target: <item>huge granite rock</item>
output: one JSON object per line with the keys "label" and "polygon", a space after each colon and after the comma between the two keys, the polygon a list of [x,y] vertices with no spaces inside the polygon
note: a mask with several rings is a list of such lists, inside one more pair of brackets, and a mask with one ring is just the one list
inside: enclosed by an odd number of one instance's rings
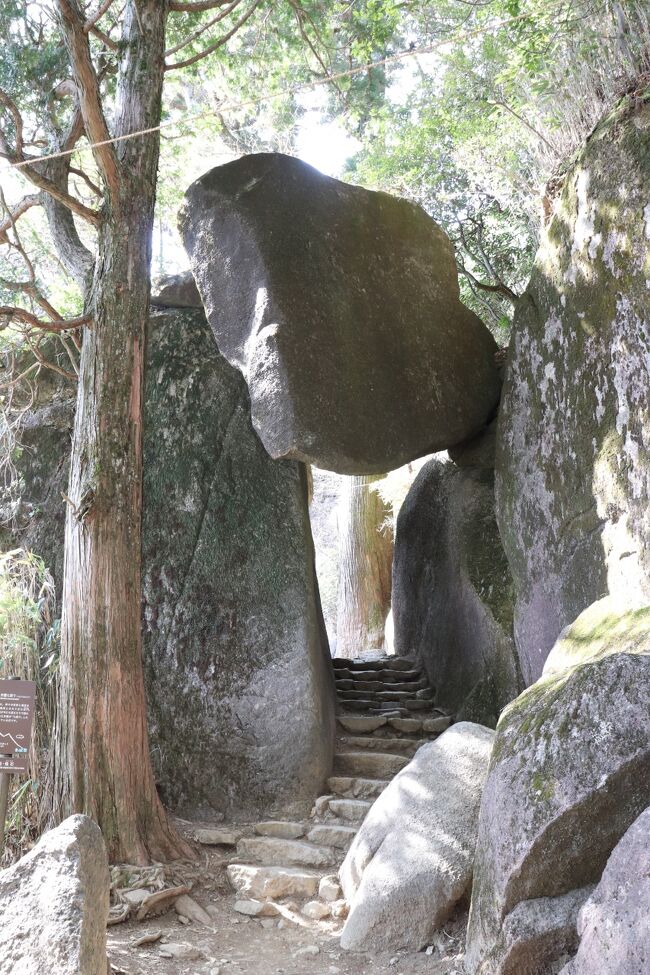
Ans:
{"label": "huge granite rock", "polygon": [[429,943],[431,936],[448,918],[471,884],[480,797],[487,770],[494,733],[479,725],[460,722],[447,730],[439,739],[420,748],[413,759],[391,782],[372,806],[351,845],[340,871],[343,892],[350,905],[350,912],[341,936],[341,946],[346,949],[372,951],[405,947],[419,949]]}
{"label": "huge granite rock", "polygon": [[99,827],[86,816],[76,815],[67,819],[58,827],[46,833],[32,850],[10,868],[0,872],[0,975],[42,975],[49,972],[59,975],[107,975],[106,937],[110,880],[105,846]]}
{"label": "huge granite rock", "polygon": [[453,247],[442,229],[420,208],[404,200],[352,186],[326,176],[300,160],[276,153],[253,154],[212,170],[189,187],[179,222],[200,293],[222,354],[245,375],[251,395],[253,423],[270,455],[304,460],[344,474],[381,473],[427,453],[459,443],[480,429],[497,405],[501,381],[494,362],[495,342],[481,321],[460,303]]}
{"label": "huge granite rock", "polygon": [[312,801],[332,768],[333,690],[316,578],[308,511],[306,470],[299,462],[270,460],[252,428],[247,390],[241,375],[219,355],[203,313],[176,311],[151,315],[148,338],[145,387],[143,574],[146,678],[154,762],[165,799],[177,809],[253,813]]}
{"label": "huge granite rock", "polygon": [[546,674],[508,707],[499,721],[489,772],[482,799],[467,947],[468,968],[475,975],[492,975],[489,959],[509,914],[523,901],[537,898],[556,897],[598,880],[614,846],[650,800],[650,608],[622,612],[611,598],[602,600],[579,617],[548,658]]}
{"label": "huge granite rock", "polygon": [[588,605],[608,592],[644,602],[650,597],[650,310],[648,283],[650,279],[650,99],[627,100],[597,128],[567,174],[554,217],[545,231],[528,288],[517,309],[499,418],[497,457],[497,498],[499,527],[517,587],[515,634],[526,684],[536,680],[560,631]]}
{"label": "huge granite rock", "polygon": [[[316,579],[307,504],[306,470],[300,462],[272,462],[252,428],[247,389],[242,377],[220,356],[203,312],[179,309],[153,312],[148,326],[145,389],[143,556],[143,601],[145,670],[153,762],[165,802],[188,815],[236,811],[244,815],[311,803],[331,769],[333,732],[333,689]],[[45,559],[60,587],[63,563],[64,507],[75,391],[60,375],[45,371],[38,379],[35,408],[27,414],[23,439],[29,446],[17,459],[20,519],[6,532],[5,544],[27,546]]]}
{"label": "huge granite rock", "polygon": [[561,975],[640,975],[650,971],[650,807],[639,816],[615,848],[608,861],[600,881],[592,895],[582,909],[578,919],[578,931],[581,939],[576,957],[562,970]]}
{"label": "huge granite rock", "polygon": [[494,507],[494,472],[488,465],[459,467],[434,458],[421,469],[400,510],[397,523],[393,569],[393,608],[395,653],[404,656],[414,656],[421,661],[436,692],[436,704],[457,713],[462,718],[495,727],[502,708],[520,693],[512,628],[514,598],[513,583],[497,529]]}

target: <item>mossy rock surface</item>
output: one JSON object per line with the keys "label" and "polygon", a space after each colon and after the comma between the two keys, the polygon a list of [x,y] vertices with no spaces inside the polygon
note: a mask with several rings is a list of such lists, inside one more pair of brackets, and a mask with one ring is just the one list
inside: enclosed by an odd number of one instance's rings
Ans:
{"label": "mossy rock surface", "polygon": [[650,99],[626,100],[599,125],[568,170],[554,216],[545,229],[529,285],[516,312],[498,424],[496,460],[497,513],[500,530],[517,589],[515,632],[524,678],[528,684],[540,677],[546,657],[562,629],[590,604],[608,593],[633,593],[642,604],[650,595]]}
{"label": "mossy rock surface", "polygon": [[[507,707],[499,722],[481,809],[468,939],[468,958],[471,972],[488,975],[490,968],[481,966],[498,941],[504,920],[519,902],[542,897],[555,897],[597,881],[614,846],[639,813],[650,804],[650,610],[629,612],[610,603],[606,613],[601,603],[582,614],[549,657],[549,672]],[[574,648],[568,655],[562,646]]]}
{"label": "mossy rock surface", "polygon": [[304,465],[297,462],[271,460],[252,428],[248,395],[243,377],[220,356],[203,312],[175,310],[151,315],[146,363],[144,457],[143,582],[146,674],[154,761],[163,795],[169,804],[188,813],[234,812],[244,815],[308,804],[318,792],[331,769],[333,696],[327,648],[315,574]]}
{"label": "mossy rock surface", "polygon": [[434,459],[423,466],[410,490],[398,516],[393,567],[393,605],[395,650],[400,655],[414,655],[421,661],[436,692],[436,703],[457,713],[463,719],[495,727],[501,709],[518,694],[520,689],[512,630],[514,598],[513,582],[497,530],[494,506],[494,473],[489,467],[461,467]]}

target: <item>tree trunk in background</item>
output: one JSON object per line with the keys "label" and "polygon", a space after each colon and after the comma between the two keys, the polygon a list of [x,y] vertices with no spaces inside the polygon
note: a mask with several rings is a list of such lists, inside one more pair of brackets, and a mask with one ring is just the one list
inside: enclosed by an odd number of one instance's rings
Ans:
{"label": "tree trunk in background", "polygon": [[[142,662],[141,618],[142,397],[144,349],[149,299],[149,285],[159,134],[117,144],[119,179],[112,188],[101,235],[90,304],[95,324],[84,333],[72,454],[66,531],[60,693],[55,742],[55,812],[58,818],[77,811],[87,813],[101,826],[111,861],[140,863],[187,854],[188,849],[171,829],[156,792],[150,761]],[[115,131],[120,134],[156,125],[160,119],[166,6],[161,0],[128,0],[124,16],[124,56],[120,65],[116,103]]]}
{"label": "tree trunk in background", "polygon": [[391,512],[377,491],[372,489],[372,484],[382,479],[380,475],[370,476],[354,476],[346,479],[345,495],[342,500],[342,516],[340,528],[339,577],[336,656],[352,658],[364,650],[384,647],[385,623],[390,608],[393,541],[392,528],[388,527]]}

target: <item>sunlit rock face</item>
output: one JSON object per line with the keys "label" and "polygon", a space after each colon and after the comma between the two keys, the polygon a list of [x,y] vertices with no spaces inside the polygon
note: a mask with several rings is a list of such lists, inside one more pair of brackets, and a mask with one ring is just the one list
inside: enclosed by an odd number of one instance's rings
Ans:
{"label": "sunlit rock face", "polygon": [[393,607],[395,652],[401,655],[415,656],[421,662],[436,693],[436,704],[455,713],[459,718],[495,727],[501,710],[520,690],[512,628],[514,595],[512,579],[498,533],[494,509],[494,471],[476,443],[466,450],[462,467],[433,458],[422,468],[410,489],[398,515],[393,564]]}
{"label": "sunlit rock face", "polygon": [[515,634],[525,682],[536,681],[558,633],[588,605],[609,592],[639,603],[650,598],[650,247],[650,102],[625,102],[597,128],[567,174],[553,219],[545,230],[530,283],[517,309],[498,424],[496,493],[499,528],[517,587]]}
{"label": "sunlit rock face", "polygon": [[165,802],[187,814],[211,815],[215,811],[243,815],[310,806],[331,770],[333,731],[333,688],[317,584],[308,512],[306,471],[302,463],[269,459],[251,425],[249,398],[243,378],[220,356],[203,312],[177,309],[153,313],[149,322],[145,379],[143,560],[144,647],[153,761]]}
{"label": "sunlit rock face", "polygon": [[270,153],[250,155],[212,170],[189,187],[179,223],[206,311],[222,354],[244,374],[250,393],[254,426],[271,457],[299,459],[344,474],[382,473],[430,452],[457,444],[480,430],[496,408],[501,380],[493,359],[497,347],[485,325],[460,302],[454,250],[444,231],[419,207],[407,201],[340,182],[289,156]]}
{"label": "sunlit rock face", "polygon": [[[548,658],[542,677],[506,708],[498,724],[481,804],[467,941],[467,970],[474,975],[502,973],[497,964],[522,903],[544,898],[558,898],[598,881],[610,854],[624,833],[650,802],[650,607],[630,611],[613,597],[606,597],[586,609],[557,642]],[[619,971],[616,965],[590,971]],[[536,975],[543,969],[531,968]]]}
{"label": "sunlit rock face", "polygon": [[341,885],[351,909],[341,937],[341,946],[349,950],[372,951],[402,948],[420,949],[429,943],[434,933],[448,918],[471,884],[480,798],[487,770],[494,732],[477,724],[462,722],[454,725],[435,741],[422,746],[408,765],[399,772],[373,804],[350,847],[340,871]]}

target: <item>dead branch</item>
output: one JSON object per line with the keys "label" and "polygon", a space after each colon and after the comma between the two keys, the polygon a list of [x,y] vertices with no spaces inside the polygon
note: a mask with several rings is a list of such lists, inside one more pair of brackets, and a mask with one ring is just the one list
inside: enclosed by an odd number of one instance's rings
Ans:
{"label": "dead branch", "polygon": [[176,12],[199,13],[229,4],[230,0],[187,0],[187,2],[176,2],[172,0],[169,5],[170,12]]}
{"label": "dead branch", "polygon": [[245,24],[259,6],[262,0],[255,0],[247,11],[236,23],[233,28],[208,47],[194,56],[181,61],[165,65],[165,71],[168,71],[189,66],[202,60],[222,46]]}
{"label": "dead branch", "polygon": [[86,34],[90,32],[97,23],[104,15],[113,4],[114,0],[104,0],[96,11],[88,17],[84,24],[83,29]]}
{"label": "dead branch", "polygon": [[227,17],[243,0],[233,0],[226,8],[187,37],[176,45],[165,52],[165,58],[177,53],[204,34],[208,30],[216,24]]}
{"label": "dead branch", "polygon": [[0,319],[4,319],[7,325],[17,322],[27,326],[27,332],[33,330],[55,333],[70,331],[89,325],[92,321],[92,315],[88,314],[68,319],[61,319],[54,321],[45,321],[27,310],[16,306],[0,306]]}
{"label": "dead branch", "polygon": [[29,194],[22,198],[14,207],[10,209],[6,217],[0,224],[0,243],[9,243],[7,232],[23,214],[33,207],[42,205],[42,197],[40,193],[35,194]]}

